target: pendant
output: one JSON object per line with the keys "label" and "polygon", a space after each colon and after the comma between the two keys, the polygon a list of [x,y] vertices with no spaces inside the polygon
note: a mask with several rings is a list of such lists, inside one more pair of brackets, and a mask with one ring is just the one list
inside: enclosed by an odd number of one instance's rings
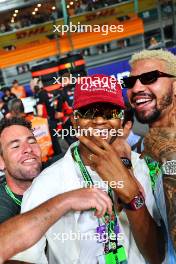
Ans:
{"label": "pendant", "polygon": [[107,242],[106,226],[105,224],[100,226],[99,226],[96,228],[97,240],[98,243],[102,243]]}

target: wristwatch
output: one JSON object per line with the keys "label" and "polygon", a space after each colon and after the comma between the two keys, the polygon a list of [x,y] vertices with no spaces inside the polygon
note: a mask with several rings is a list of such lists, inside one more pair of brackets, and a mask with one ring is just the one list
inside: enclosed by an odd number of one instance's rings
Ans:
{"label": "wristwatch", "polygon": [[134,197],[131,201],[131,202],[127,204],[123,202],[120,200],[121,205],[122,203],[123,208],[130,210],[131,210],[135,211],[140,209],[141,208],[145,205],[145,199],[142,193],[140,191],[139,194]]}
{"label": "wristwatch", "polygon": [[129,169],[133,168],[132,167],[132,165],[131,160],[125,157],[121,157],[121,159],[124,165]]}
{"label": "wristwatch", "polygon": [[161,167],[163,174],[168,175],[176,175],[176,160],[170,160],[165,162],[164,162]]}

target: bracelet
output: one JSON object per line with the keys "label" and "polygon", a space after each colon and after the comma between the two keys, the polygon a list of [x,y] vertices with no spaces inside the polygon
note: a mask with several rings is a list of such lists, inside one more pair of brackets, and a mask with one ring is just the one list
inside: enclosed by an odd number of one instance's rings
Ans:
{"label": "bracelet", "polygon": [[170,160],[165,162],[164,162],[161,167],[161,169],[163,173],[163,174],[168,175],[176,175],[176,160]]}

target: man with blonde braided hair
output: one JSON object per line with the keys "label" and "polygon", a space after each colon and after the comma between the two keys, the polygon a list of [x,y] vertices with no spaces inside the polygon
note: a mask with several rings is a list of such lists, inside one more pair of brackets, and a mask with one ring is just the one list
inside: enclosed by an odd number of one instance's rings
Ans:
{"label": "man with blonde braided hair", "polygon": [[144,50],[133,55],[130,61],[131,69],[131,73],[130,77],[124,78],[124,87],[128,88],[128,95],[131,106],[133,107],[137,118],[141,123],[149,123],[149,132],[145,139],[145,158],[150,170],[150,173],[153,190],[155,197],[167,230],[168,254],[168,259],[166,263],[171,264],[176,262],[176,256],[175,252],[176,248],[176,132],[176,57],[168,51],[160,49],[162,50]]}

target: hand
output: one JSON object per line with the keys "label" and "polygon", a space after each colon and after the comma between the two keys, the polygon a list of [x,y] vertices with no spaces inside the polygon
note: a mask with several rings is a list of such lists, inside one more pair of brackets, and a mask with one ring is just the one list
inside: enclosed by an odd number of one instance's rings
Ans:
{"label": "hand", "polygon": [[114,149],[120,158],[121,157],[125,157],[131,160],[131,148],[129,144],[127,142],[123,137],[118,137],[113,141],[112,145]]}
{"label": "hand", "polygon": [[[100,176],[104,181],[108,181],[109,185],[112,186],[112,182],[117,184],[113,188],[117,195],[123,202],[128,203],[139,193],[139,189],[135,179],[124,165],[114,149],[114,148],[101,138],[96,136],[96,137],[92,136],[90,140],[89,138],[84,136],[80,136],[79,138],[80,142],[88,148],[92,154],[91,155],[90,165]],[[123,182],[123,184],[122,188],[118,188],[118,182],[121,182],[119,181]]]}
{"label": "hand", "polygon": [[99,217],[103,217],[106,212],[108,212],[111,216],[112,212],[112,202],[110,198],[106,192],[100,189],[98,189],[93,187],[91,188],[84,188],[76,190],[66,193],[64,194],[66,195],[71,207],[71,210],[78,211],[83,211],[91,209],[96,209],[95,216]]}
{"label": "hand", "polygon": [[59,119],[64,117],[64,116],[63,112],[55,112],[55,119]]}

